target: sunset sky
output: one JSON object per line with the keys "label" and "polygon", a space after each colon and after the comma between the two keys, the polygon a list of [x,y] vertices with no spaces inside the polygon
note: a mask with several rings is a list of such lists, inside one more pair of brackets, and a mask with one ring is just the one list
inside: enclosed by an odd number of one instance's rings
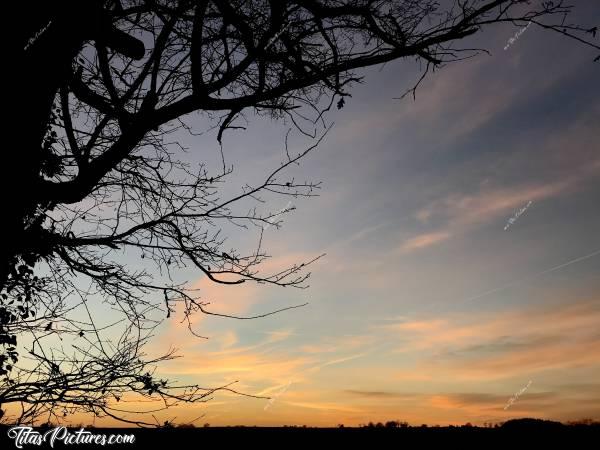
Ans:
{"label": "sunset sky", "polygon": [[[161,365],[157,373],[184,382],[216,387],[238,379],[235,388],[251,394],[272,396],[272,401],[220,394],[207,404],[179,406],[155,415],[161,420],[189,421],[205,414],[195,425],[355,425],[372,421],[401,420],[420,425],[498,422],[519,416],[566,420],[600,417],[600,143],[597,136],[600,116],[600,67],[591,51],[531,25],[505,50],[508,41],[520,28],[499,25],[476,37],[474,42],[492,53],[448,66],[428,76],[413,97],[398,99],[419,78],[419,66],[408,60],[364,71],[364,84],[355,86],[343,109],[329,112],[327,119],[335,124],[323,142],[292,173],[297,178],[324,182],[317,198],[271,197],[265,207],[275,212],[289,205],[297,209],[284,217],[284,227],[266,229],[263,244],[273,258],[264,265],[265,273],[327,253],[311,268],[310,288],[303,290],[258,285],[216,286],[191,269],[180,273],[218,313],[252,315],[307,302],[307,306],[260,319],[246,321],[196,315],[193,330],[209,339],[194,338],[181,322],[181,312],[160,327],[148,350],[155,355],[175,347],[182,358]],[[247,130],[234,130],[224,136],[225,160],[236,168],[225,189],[236,193],[245,182],[256,183],[285,159],[284,138],[290,124],[248,116]],[[184,137],[190,161],[221,161],[214,132],[200,137]],[[259,231],[230,229],[230,245],[250,249],[256,245]],[[296,134],[290,141],[297,151],[311,143]],[[580,17],[598,16],[599,9],[588,5]],[[519,397],[505,410],[508,400],[521,390]]]}

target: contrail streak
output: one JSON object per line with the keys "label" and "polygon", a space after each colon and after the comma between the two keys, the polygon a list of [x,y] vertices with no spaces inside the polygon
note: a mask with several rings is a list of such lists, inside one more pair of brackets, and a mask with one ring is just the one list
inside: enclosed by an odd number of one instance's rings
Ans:
{"label": "contrail streak", "polygon": [[[574,259],[554,267],[547,269],[543,271],[526,277],[521,279],[502,286],[468,298],[464,300],[454,304],[455,306],[467,303],[472,301],[489,295],[496,292],[501,291],[510,287],[518,285],[533,278],[558,270],[570,265],[590,258],[599,254],[600,254],[600,249],[589,254]],[[431,305],[435,307],[435,304]]]}

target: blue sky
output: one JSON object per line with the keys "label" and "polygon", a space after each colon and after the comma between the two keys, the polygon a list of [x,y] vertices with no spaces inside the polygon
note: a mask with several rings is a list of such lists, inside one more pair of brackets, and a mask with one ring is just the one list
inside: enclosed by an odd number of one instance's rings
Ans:
{"label": "blue sky", "polygon": [[[213,385],[239,380],[239,389],[276,397],[266,410],[266,401],[221,395],[209,404],[177,408],[165,414],[183,421],[206,413],[204,420],[213,424],[279,425],[286,424],[331,425],[395,419],[418,423],[478,423],[528,416],[567,420],[585,417],[600,418],[600,253],[600,153],[598,126],[600,115],[600,67],[590,50],[531,26],[505,51],[504,47],[520,28],[499,25],[472,41],[491,52],[446,67],[429,75],[411,98],[398,99],[419,77],[420,66],[409,60],[363,71],[364,84],[355,86],[344,108],[326,116],[334,126],[322,144],[290,173],[300,179],[323,181],[319,196],[310,199],[271,197],[266,207],[273,212],[294,205],[282,228],[265,230],[265,247],[273,257],[264,267],[271,271],[324,253],[328,255],[313,265],[309,290],[247,285],[232,287],[214,286],[190,269],[177,274],[198,289],[216,312],[251,315],[309,301],[307,306],[254,321],[196,317],[193,327],[210,340],[195,339],[176,318],[163,324],[151,347],[157,353],[175,345],[183,357],[162,366],[158,372],[185,381]],[[284,136],[290,125],[265,118],[248,117],[247,130],[231,131],[224,137],[224,155],[237,170],[224,187],[224,194],[237,192],[245,182],[256,183],[285,159]],[[185,158],[217,167],[221,160],[214,132],[200,137],[180,136],[190,153]],[[250,249],[256,245],[259,231],[230,229],[230,245]],[[291,148],[298,150],[311,144],[296,133],[291,135]],[[588,5],[580,17],[598,17],[598,8]],[[530,385],[508,409],[503,408],[530,381]],[[506,222],[527,205],[526,209],[505,231]],[[202,130],[202,118],[190,117],[187,121]]]}

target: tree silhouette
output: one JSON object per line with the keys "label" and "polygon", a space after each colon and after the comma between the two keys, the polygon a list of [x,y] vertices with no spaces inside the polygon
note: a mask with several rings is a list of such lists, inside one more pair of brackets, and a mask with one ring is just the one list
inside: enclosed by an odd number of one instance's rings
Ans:
{"label": "tree silhouette", "polygon": [[[18,422],[55,419],[78,410],[146,425],[143,420],[132,419],[118,401],[126,394],[160,399],[165,407],[177,402],[207,401],[216,390],[233,390],[228,386],[209,388],[176,385],[154,377],[154,366],[174,354],[147,358],[142,348],[159,322],[171,316],[173,306],[181,304],[191,332],[190,316],[195,312],[219,315],[182,282],[174,282],[172,275],[183,267],[192,267],[212,281],[225,285],[254,282],[303,288],[309,275],[306,269],[314,259],[271,274],[258,269],[267,256],[261,246],[261,228],[278,223],[281,213],[258,213],[256,207],[267,195],[312,196],[320,184],[293,180],[285,173],[317,145],[324,134],[312,134],[331,106],[343,107],[352,84],[361,80],[355,70],[403,58],[415,58],[423,63],[423,77],[433,68],[477,54],[480,50],[460,46],[462,40],[493,24],[508,22],[520,27],[528,23],[562,34],[596,50],[595,31],[567,21],[571,8],[561,1],[543,2],[541,6],[518,0],[405,1],[363,0],[88,0],[55,0],[33,5],[26,1],[13,5],[18,23],[11,42],[19,61],[11,71],[12,113],[26,124],[25,132],[19,134],[17,150],[4,152],[3,227],[0,249],[0,406],[19,405]],[[194,111],[214,127],[220,144],[226,131],[237,127],[245,112],[289,120],[298,131],[315,137],[314,144],[296,154],[286,151],[285,160],[260,183],[227,198],[220,189],[232,170],[231,166],[212,173],[206,166],[194,167],[180,159],[181,147],[167,138],[173,132],[194,131]],[[224,225],[258,230],[259,243],[255,251],[245,252],[225,247]],[[120,318],[110,323],[99,324],[99,303],[112,309]],[[134,269],[124,255],[138,255],[145,268]]]}

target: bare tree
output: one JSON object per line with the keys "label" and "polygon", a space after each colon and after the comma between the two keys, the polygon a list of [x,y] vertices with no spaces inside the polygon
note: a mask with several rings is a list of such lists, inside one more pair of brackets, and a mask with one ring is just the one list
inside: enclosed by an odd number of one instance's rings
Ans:
{"label": "bare tree", "polygon": [[[258,207],[269,195],[313,196],[320,183],[290,179],[286,170],[315,148],[327,130],[322,115],[333,106],[343,107],[352,84],[361,81],[355,70],[403,58],[415,58],[422,63],[424,77],[431,69],[484,52],[461,43],[490,25],[506,22],[519,26],[530,23],[565,36],[598,51],[594,29],[568,22],[572,8],[562,1],[482,0],[236,0],[222,1],[200,0],[63,0],[36,5],[20,2],[14,17],[21,23],[14,40],[20,62],[12,72],[15,116],[27,124],[14,151],[7,152],[2,182],[4,225],[0,249],[0,377],[0,405],[18,407],[18,422],[54,419],[80,410],[148,426],[143,419],[131,419],[120,398],[133,395],[159,399],[165,408],[177,402],[207,401],[214,392],[232,387],[179,386],[155,376],[156,365],[174,354],[151,358],[142,350],[156,326],[182,304],[184,320],[194,313],[216,314],[198,294],[172,276],[183,267],[193,267],[213,282],[226,285],[252,282],[305,288],[310,260],[275,273],[265,273],[258,268],[268,255],[262,249],[262,227],[280,222],[281,213],[260,213]],[[220,188],[233,169],[224,164],[218,171],[179,160],[183,149],[168,136],[197,129],[198,115],[215,130],[219,144],[227,130],[240,127],[244,112],[284,119],[315,140],[307,149],[291,154],[287,146],[283,161],[257,185],[245,186],[236,196],[222,197]],[[223,228],[227,224],[258,232],[258,246],[251,251],[227,248]],[[99,304],[114,310],[115,321],[100,323]],[[145,261],[145,269],[133,269],[124,256],[135,254]]]}

